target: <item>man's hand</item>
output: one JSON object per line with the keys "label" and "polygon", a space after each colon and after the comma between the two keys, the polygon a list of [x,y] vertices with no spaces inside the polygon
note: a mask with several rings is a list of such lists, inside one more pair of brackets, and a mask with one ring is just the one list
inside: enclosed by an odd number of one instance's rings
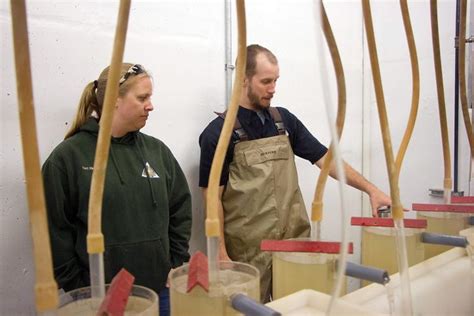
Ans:
{"label": "man's hand", "polygon": [[369,191],[369,195],[372,211],[372,216],[374,217],[378,217],[378,209],[382,207],[388,206],[390,207],[392,203],[391,198],[383,192],[378,189],[378,188],[374,187],[374,188],[370,193]]}

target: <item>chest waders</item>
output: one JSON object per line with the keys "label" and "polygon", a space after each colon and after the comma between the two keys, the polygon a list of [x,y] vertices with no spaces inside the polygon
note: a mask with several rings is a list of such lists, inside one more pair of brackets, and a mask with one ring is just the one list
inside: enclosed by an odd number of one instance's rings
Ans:
{"label": "chest waders", "polygon": [[261,301],[268,302],[271,292],[272,282],[272,253],[260,251],[260,242],[264,239],[284,239],[300,237],[308,237],[310,233],[310,226],[308,217],[299,187],[294,155],[283,125],[280,114],[276,108],[270,108],[270,112],[280,135],[271,137],[253,140],[246,140],[247,136],[237,120],[234,129],[242,141],[235,145],[233,160],[229,167],[229,179],[224,191],[222,200],[224,211],[224,226],[226,247],[231,260],[248,263],[258,268],[260,272],[260,279]]}

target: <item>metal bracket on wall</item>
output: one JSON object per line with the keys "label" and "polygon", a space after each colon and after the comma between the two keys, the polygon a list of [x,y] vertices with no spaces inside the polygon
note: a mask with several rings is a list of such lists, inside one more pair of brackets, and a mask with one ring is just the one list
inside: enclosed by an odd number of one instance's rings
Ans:
{"label": "metal bracket on wall", "polygon": [[[473,43],[474,41],[474,36],[471,36],[465,39],[465,43]],[[457,37],[454,38],[454,44],[455,42],[454,46],[455,48],[459,48],[459,38]]]}
{"label": "metal bracket on wall", "polygon": [[[444,190],[442,189],[438,189],[430,188],[429,191],[429,195],[435,197],[443,198],[444,196]],[[451,196],[464,196],[464,191],[452,191],[451,194]]]}

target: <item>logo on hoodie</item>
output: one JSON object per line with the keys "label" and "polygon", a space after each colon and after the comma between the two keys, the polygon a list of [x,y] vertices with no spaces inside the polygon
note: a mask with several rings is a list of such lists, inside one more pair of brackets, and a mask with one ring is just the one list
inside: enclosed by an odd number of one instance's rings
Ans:
{"label": "logo on hoodie", "polygon": [[160,178],[156,171],[152,168],[148,162],[146,162],[145,167],[142,172],[142,177],[147,177],[149,176],[151,178]]}

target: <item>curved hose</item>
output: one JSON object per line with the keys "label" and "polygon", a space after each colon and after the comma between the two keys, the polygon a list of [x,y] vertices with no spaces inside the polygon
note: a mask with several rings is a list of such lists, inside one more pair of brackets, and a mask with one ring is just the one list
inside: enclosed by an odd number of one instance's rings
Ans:
{"label": "curved hose", "polygon": [[398,151],[395,162],[399,176],[401,170],[401,166],[410,140],[412,135],[415,124],[419,103],[420,89],[419,70],[416,47],[408,9],[407,0],[400,0],[400,4],[405,32],[409,49],[412,74],[412,93],[411,108],[407,126]]}
{"label": "curved hose", "polygon": [[238,55],[236,73],[230,104],[228,108],[223,127],[220,135],[211,167],[206,204],[207,208],[206,229],[206,235],[208,238],[208,248],[209,272],[210,282],[215,281],[215,276],[217,272],[217,255],[218,239],[220,235],[220,224],[218,215],[219,199],[219,186],[225,155],[227,151],[232,131],[237,114],[239,105],[239,100],[242,90],[242,86],[245,77],[246,57],[247,52],[246,41],[245,0],[236,0],[238,31]]}
{"label": "curved hose", "polygon": [[403,313],[411,316],[412,310],[411,293],[408,272],[408,264],[406,252],[406,241],[404,237],[403,220],[403,210],[400,199],[398,183],[398,172],[394,160],[390,134],[381,77],[378,59],[373,25],[369,0],[363,0],[362,4],[365,27],[373,80],[377,102],[380,126],[381,128],[385,155],[390,185],[392,204],[392,212],[396,227],[397,237],[396,239],[399,250],[397,254],[401,278],[402,299]]}
{"label": "curved hose", "polygon": [[437,0],[430,0],[431,26],[432,39],[433,47],[434,63],[436,78],[436,83],[438,102],[440,124],[443,149],[444,167],[444,183],[443,187],[445,192],[444,196],[446,204],[450,202],[450,198],[452,185],[451,172],[451,163],[447,122],[447,118],[445,100],[443,78],[440,50],[440,46],[438,24],[437,4]]}
{"label": "curved hose", "polygon": [[369,0],[362,0],[364,19],[371,65],[372,74],[376,97],[380,124],[382,134],[385,156],[389,178],[392,203],[392,213],[394,219],[403,219],[403,209],[400,201],[400,197],[398,185],[398,173],[395,165],[389,128],[388,119],[384,97],[377,52],[376,48],[374,31],[373,27]]}
{"label": "curved hose", "polygon": [[458,40],[459,46],[459,72],[460,94],[461,103],[464,122],[469,143],[471,152],[471,158],[474,159],[474,139],[473,128],[469,118],[468,103],[466,90],[465,57],[465,52],[466,24],[467,4],[467,0],[461,0],[460,11],[460,17],[459,36]]}
{"label": "curved hose", "polygon": [[27,19],[26,6],[25,1],[11,0],[11,7],[13,38],[19,112],[23,156],[30,225],[33,243],[33,254],[35,270],[35,307],[39,314],[55,311],[59,302],[56,282],[54,278],[51,251],[46,212],[43,181],[41,175],[33,97]]}
{"label": "curved hose", "polygon": [[[338,136],[341,137],[346,113],[346,95],[345,78],[341,60],[337,45],[323,4],[321,6],[321,21],[323,30],[331,56],[336,77],[338,94],[338,108],[336,122]],[[325,159],[319,175],[312,205],[312,214],[311,218],[313,225],[311,232],[313,240],[320,240],[320,231],[314,223],[317,222],[321,222],[323,205],[322,201],[325,187],[333,157],[333,145],[331,144]]]}
{"label": "curved hose", "polygon": [[[340,152],[338,133],[336,129],[331,107],[332,103],[331,97],[329,94],[329,90],[328,83],[324,75],[326,67],[325,62],[325,57],[323,54],[321,49],[319,49],[319,59],[321,63],[321,67],[318,72],[321,76],[322,91],[326,108],[328,122],[330,129],[336,169],[336,174],[339,180],[338,182],[340,194],[341,210],[341,248],[339,256],[336,279],[331,298],[327,308],[327,314],[330,314],[340,293],[344,280],[347,261],[348,237],[347,231],[349,227],[346,218],[345,211],[347,208],[346,202],[344,198],[344,188],[347,182],[344,171],[344,167]],[[325,32],[328,30],[329,23],[324,16],[324,9],[322,1],[318,1],[320,6],[315,6],[315,20],[320,22]],[[317,33],[318,42],[316,47],[324,47],[320,41],[319,33]],[[330,51],[334,51],[335,47],[331,45]]]}
{"label": "curved hose", "polygon": [[120,3],[110,70],[105,93],[102,115],[100,121],[100,127],[95,156],[90,191],[88,221],[87,250],[91,261],[90,268],[91,285],[93,297],[101,297],[105,296],[105,287],[103,262],[104,242],[104,238],[101,229],[102,204],[105,178],[110,147],[111,131],[114,108],[117,99],[119,86],[120,70],[123,58],[130,8],[130,0],[121,0]]}

